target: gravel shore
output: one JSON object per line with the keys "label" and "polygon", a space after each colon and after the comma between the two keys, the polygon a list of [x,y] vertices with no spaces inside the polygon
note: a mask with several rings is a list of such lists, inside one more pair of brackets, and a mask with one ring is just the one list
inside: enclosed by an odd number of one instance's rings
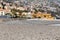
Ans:
{"label": "gravel shore", "polygon": [[39,21],[33,20],[34,21],[22,20],[15,20],[15,21],[1,22],[0,23],[0,40],[60,40],[60,25],[56,25],[56,24],[60,24],[60,22],[58,21],[43,21],[37,20]]}

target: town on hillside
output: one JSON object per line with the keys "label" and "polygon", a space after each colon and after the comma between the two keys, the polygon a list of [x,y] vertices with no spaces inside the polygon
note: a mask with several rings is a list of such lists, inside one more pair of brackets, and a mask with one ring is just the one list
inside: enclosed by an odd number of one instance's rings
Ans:
{"label": "town on hillside", "polygon": [[36,19],[34,18],[43,19],[50,19],[51,20],[56,19],[60,19],[60,2],[58,1],[53,1],[49,0],[51,1],[47,0],[40,0],[36,1],[38,0],[31,1],[27,0],[21,1],[23,0],[18,1],[20,0],[17,0],[13,2],[12,2],[1,0],[0,3],[0,17],[3,17],[1,16],[8,18],[18,18],[31,19]]}

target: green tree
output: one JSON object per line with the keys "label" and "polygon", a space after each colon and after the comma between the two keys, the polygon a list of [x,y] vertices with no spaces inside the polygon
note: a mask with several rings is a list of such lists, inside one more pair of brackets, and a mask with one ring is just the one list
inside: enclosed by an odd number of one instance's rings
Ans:
{"label": "green tree", "polygon": [[12,14],[12,17],[17,18],[17,16],[16,11],[18,10],[13,9],[11,10]]}

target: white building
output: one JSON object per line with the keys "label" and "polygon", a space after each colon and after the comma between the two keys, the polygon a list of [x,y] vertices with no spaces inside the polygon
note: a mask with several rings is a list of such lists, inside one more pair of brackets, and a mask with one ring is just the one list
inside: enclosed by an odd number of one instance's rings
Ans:
{"label": "white building", "polygon": [[0,16],[1,16],[5,15],[5,11],[1,10],[0,11]]}
{"label": "white building", "polygon": [[49,10],[56,12],[56,8],[54,7],[50,7]]}
{"label": "white building", "polygon": [[0,16],[4,16],[5,14],[10,13],[10,10],[6,9],[8,10],[0,9]]}
{"label": "white building", "polygon": [[32,17],[32,13],[30,12],[23,12],[22,15],[26,15],[26,17],[31,18]]}
{"label": "white building", "polygon": [[18,7],[17,10],[25,10],[25,8],[23,7]]}

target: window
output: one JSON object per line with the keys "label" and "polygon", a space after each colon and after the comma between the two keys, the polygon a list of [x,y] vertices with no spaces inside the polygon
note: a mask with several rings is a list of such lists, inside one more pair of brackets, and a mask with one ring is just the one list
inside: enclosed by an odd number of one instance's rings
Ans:
{"label": "window", "polygon": [[46,17],[46,15],[43,16]]}

